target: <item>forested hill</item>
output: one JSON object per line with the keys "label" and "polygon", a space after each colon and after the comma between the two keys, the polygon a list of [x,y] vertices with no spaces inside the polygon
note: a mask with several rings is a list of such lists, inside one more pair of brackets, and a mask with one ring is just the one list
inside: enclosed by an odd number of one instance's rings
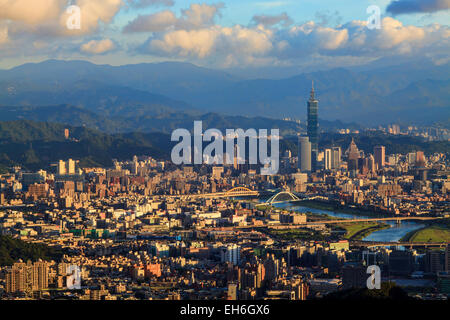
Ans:
{"label": "forested hill", "polygon": [[[156,158],[167,159],[170,152],[170,135],[158,133],[133,133],[109,135],[95,130],[82,127],[73,127],[52,123],[28,121],[12,121],[10,122],[0,122],[0,165],[7,167],[15,165],[20,165],[30,170],[36,170],[42,168],[48,168],[50,164],[62,159],[71,158],[81,160],[81,164],[108,166],[112,165],[112,159],[129,159],[134,155],[148,155]],[[65,139],[64,133],[65,128],[69,129],[70,135],[69,139]]]}
{"label": "forested hill", "polygon": [[47,246],[43,244],[38,244],[28,243],[24,241],[18,239],[14,239],[8,236],[0,236],[0,266],[9,266],[21,259],[25,262],[28,260],[30,260],[34,262],[40,259],[48,261],[52,260],[59,261],[62,256],[62,252],[53,248]]}

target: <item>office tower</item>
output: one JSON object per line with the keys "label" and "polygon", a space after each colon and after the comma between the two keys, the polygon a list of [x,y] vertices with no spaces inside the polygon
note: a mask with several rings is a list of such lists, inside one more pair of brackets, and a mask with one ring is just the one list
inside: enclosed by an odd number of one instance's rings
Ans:
{"label": "office tower", "polygon": [[298,157],[298,168],[299,168],[301,172],[311,172],[311,159],[312,153],[311,148],[311,144],[308,137],[299,137],[299,141],[298,144],[299,148]]}
{"label": "office tower", "polygon": [[310,95],[310,99],[308,100],[307,107],[307,133],[309,140],[311,144],[311,148],[312,170],[316,171],[317,167],[318,145],[318,100],[315,99],[314,83],[312,83],[312,87]]}
{"label": "office tower", "polygon": [[352,139],[352,140],[349,147],[346,152],[346,153],[348,157],[348,171],[351,172],[355,173],[358,169],[358,160],[360,157],[360,153],[353,138]]}
{"label": "office tower", "polygon": [[75,174],[75,161],[71,159],[69,159],[67,163],[68,170],[68,174],[73,175],[71,174]]}
{"label": "office tower", "polygon": [[375,146],[374,148],[374,152],[375,164],[376,164],[378,169],[382,169],[385,165],[385,147],[383,146]]}
{"label": "office tower", "polygon": [[61,175],[65,175],[67,172],[66,168],[66,164],[65,161],[61,160],[59,160],[57,167],[58,174]]}
{"label": "office tower", "polygon": [[327,170],[331,170],[332,168],[332,150],[330,149],[325,149],[324,154],[324,169]]}
{"label": "office tower", "polygon": [[233,167],[236,170],[240,169],[239,168],[238,160],[239,152],[238,146],[236,143],[234,146],[234,150]]}
{"label": "office tower", "polygon": [[332,147],[332,153],[331,168],[334,170],[336,170],[340,168],[341,162],[341,148],[339,147]]}

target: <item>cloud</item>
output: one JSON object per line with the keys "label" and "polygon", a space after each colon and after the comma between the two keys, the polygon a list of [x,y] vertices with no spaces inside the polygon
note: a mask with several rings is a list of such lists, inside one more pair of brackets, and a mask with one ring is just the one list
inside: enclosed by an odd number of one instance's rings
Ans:
{"label": "cloud", "polygon": [[69,30],[67,27],[67,22],[73,13],[67,12],[68,4],[68,0],[0,0],[0,21],[7,21],[10,26],[11,39],[16,35],[31,34],[52,37],[89,34],[97,30],[102,23],[109,23],[119,11],[123,4],[123,0],[77,0],[72,3],[80,8],[80,12],[81,30]]}
{"label": "cloud", "polygon": [[5,24],[4,26],[0,25],[0,45],[1,45],[9,41],[8,27]]}
{"label": "cloud", "polygon": [[402,14],[417,13],[431,13],[439,11],[446,10],[450,8],[450,0],[397,0],[391,2],[388,6],[386,11],[394,15]]}
{"label": "cloud", "polygon": [[140,15],[129,23],[123,30],[126,33],[139,32],[158,32],[170,29],[181,30],[187,30],[196,29],[212,25],[214,22],[215,17],[220,15],[220,10],[225,6],[221,3],[212,5],[202,4],[192,4],[188,9],[182,10],[181,16],[178,19],[172,11],[168,10],[146,15]]}
{"label": "cloud", "polygon": [[29,24],[38,24],[53,19],[57,19],[62,11],[65,1],[57,0],[35,0],[31,1],[27,0],[0,0],[0,19],[23,22]]}
{"label": "cloud", "polygon": [[150,38],[142,49],[144,52],[162,56],[181,57],[189,57],[195,59],[212,59],[218,64],[223,66],[246,60],[251,60],[257,57],[262,57],[272,49],[272,43],[270,39],[273,33],[261,26],[257,28],[247,28],[237,25],[232,27],[213,26],[209,28],[205,28],[192,30],[177,30],[168,32],[161,36]]}
{"label": "cloud", "polygon": [[113,41],[109,39],[104,39],[102,40],[92,40],[82,45],[80,48],[81,51],[90,54],[103,54],[115,49],[115,45]]}
{"label": "cloud", "polygon": [[160,5],[165,6],[172,6],[175,4],[173,0],[128,0],[127,3],[130,7],[139,8],[145,8],[147,7]]}
{"label": "cloud", "polygon": [[175,25],[177,21],[175,14],[169,10],[164,11],[149,15],[140,15],[126,26],[123,31],[126,33],[137,32],[158,32],[166,30],[170,27]]}
{"label": "cloud", "polygon": [[288,13],[284,12],[283,13],[276,15],[257,15],[253,16],[252,21],[253,23],[257,24],[261,24],[265,26],[269,26],[270,27],[275,25],[280,24],[284,27],[288,27],[288,26],[292,25],[293,21],[287,14]]}
{"label": "cloud", "polygon": [[323,26],[311,21],[288,28],[278,29],[260,24],[247,27],[236,25],[232,27],[225,27],[214,25],[196,29],[188,30],[183,29],[175,30],[170,29],[160,33],[156,33],[148,39],[139,51],[146,54],[168,58],[175,58],[189,60],[203,64],[218,66],[229,66],[247,64],[296,64],[314,59],[316,64],[321,59],[329,63],[332,59],[350,64],[352,60],[359,62],[363,60],[368,61],[382,57],[393,56],[416,55],[428,56],[432,54],[441,55],[450,49],[450,28],[437,24],[421,27],[406,25],[391,17],[385,17],[382,21],[382,28],[378,30],[371,30],[367,28],[367,22],[357,20],[332,28]]}
{"label": "cloud", "polygon": [[[65,34],[75,34],[79,33],[82,34],[91,33],[97,30],[101,23],[110,23],[115,16],[119,11],[123,4],[123,0],[78,0],[74,3],[79,6],[81,10],[81,29],[78,33],[76,30],[69,30],[65,27]],[[65,26],[70,15],[65,10],[60,19],[60,25]]]}

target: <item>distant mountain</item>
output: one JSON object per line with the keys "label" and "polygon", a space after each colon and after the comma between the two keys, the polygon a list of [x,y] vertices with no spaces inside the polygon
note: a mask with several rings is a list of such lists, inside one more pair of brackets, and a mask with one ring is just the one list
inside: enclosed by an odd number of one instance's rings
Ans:
{"label": "distant mountain", "polygon": [[312,80],[314,80],[319,106],[319,114],[322,119],[369,124],[383,124],[402,121],[406,122],[425,123],[436,122],[450,113],[450,64],[436,65],[426,60],[387,66],[380,62],[380,68],[374,62],[368,68],[336,69],[305,73],[282,79],[274,72],[274,79],[245,79],[245,71],[236,76],[223,71],[207,69],[186,63],[173,62],[119,66],[97,65],[82,61],[64,61],[51,60],[36,64],[27,64],[8,70],[0,70],[0,105],[46,105],[69,104],[109,116],[118,116],[132,114],[156,117],[172,112],[182,112],[196,115],[209,112],[236,116],[258,116],[272,118],[288,118],[306,119],[306,102],[308,98]]}
{"label": "distant mountain", "polygon": [[[296,135],[300,132],[306,132],[305,124],[292,121],[267,118],[263,117],[230,116],[213,113],[200,114],[193,112],[187,112],[161,108],[162,109],[149,108],[145,106],[138,106],[120,109],[111,108],[111,112],[99,110],[95,112],[79,107],[67,105],[59,105],[55,106],[48,106],[0,107],[0,119],[4,121],[25,120],[59,123],[74,126],[81,126],[98,130],[108,133],[144,132],[142,133],[157,132],[169,134],[177,128],[193,129],[194,121],[202,120],[204,130],[211,128],[216,128],[224,132],[228,129],[235,129],[239,128],[246,129],[252,128],[259,129],[279,129],[282,136],[289,136]],[[362,129],[358,124],[333,121],[320,120],[320,128],[325,131],[332,131],[343,128]]]}

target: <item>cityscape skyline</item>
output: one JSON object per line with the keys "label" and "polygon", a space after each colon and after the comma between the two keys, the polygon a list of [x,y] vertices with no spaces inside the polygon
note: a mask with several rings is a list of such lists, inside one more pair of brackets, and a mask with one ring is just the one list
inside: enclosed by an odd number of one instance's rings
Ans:
{"label": "cityscape skyline", "polygon": [[33,300],[33,316],[40,314],[35,307],[52,304],[42,315],[64,300],[74,311],[86,301],[114,301],[105,308],[112,312],[114,306],[135,311],[137,299],[146,310],[162,311],[165,318],[278,318],[292,311],[332,312],[331,317],[366,314],[354,311],[368,302],[366,310],[382,310],[393,302],[403,314],[423,305],[435,312],[437,305],[447,307],[450,295],[450,54],[450,0],[232,0],[226,1],[210,0],[0,0],[0,305],[19,311],[22,303]]}

